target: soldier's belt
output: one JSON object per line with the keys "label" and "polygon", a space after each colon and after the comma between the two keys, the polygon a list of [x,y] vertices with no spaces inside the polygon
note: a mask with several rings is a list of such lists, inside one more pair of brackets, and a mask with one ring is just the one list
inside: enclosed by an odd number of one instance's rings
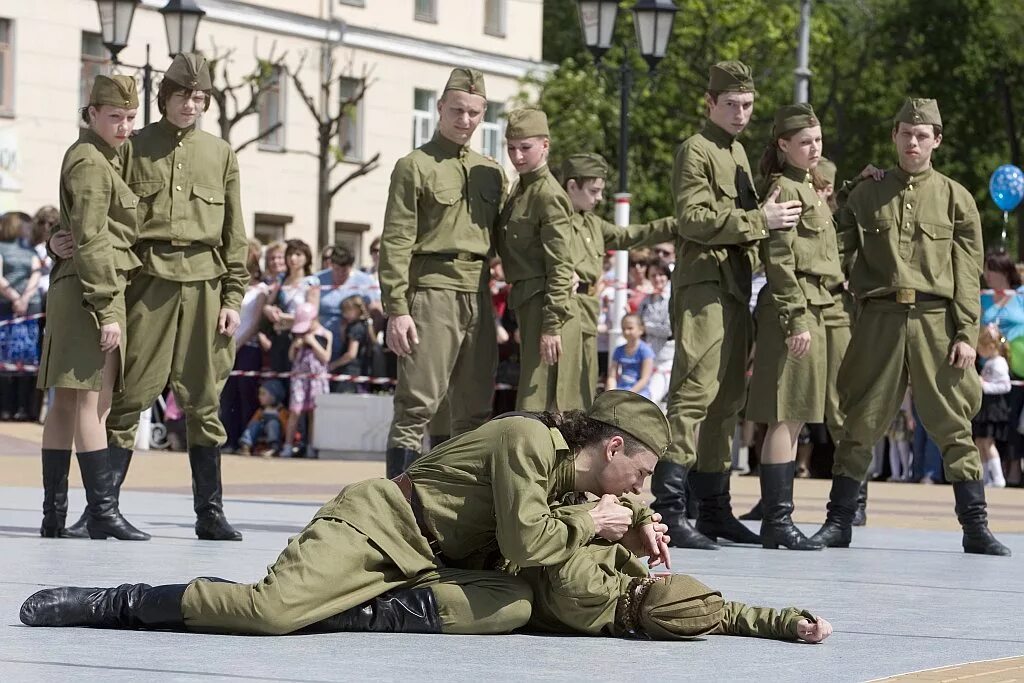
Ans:
{"label": "soldier's belt", "polygon": [[597,296],[597,283],[580,282],[577,286],[577,293],[584,294],[590,296]]}
{"label": "soldier's belt", "polygon": [[441,564],[441,552],[439,542],[426,525],[421,502],[416,492],[412,481],[408,474],[404,473],[390,480],[398,486],[411,508],[421,535],[427,540],[428,545],[436,560]]}
{"label": "soldier's belt", "polygon": [[894,302],[902,304],[910,304],[928,302],[947,301],[949,298],[927,293],[919,292],[913,289],[907,289],[901,288],[889,294],[871,298]]}
{"label": "soldier's belt", "polygon": [[481,261],[486,260],[486,256],[481,255],[469,252],[446,252],[444,253],[430,253],[418,254],[418,256],[432,258],[439,260],[450,262],[455,261]]}

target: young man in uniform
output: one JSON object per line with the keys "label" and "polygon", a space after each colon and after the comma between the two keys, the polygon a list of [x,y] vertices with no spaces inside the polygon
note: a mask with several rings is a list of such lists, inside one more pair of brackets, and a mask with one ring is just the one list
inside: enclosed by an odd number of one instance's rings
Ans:
{"label": "young man in uniform", "polygon": [[[631,536],[637,551],[656,560],[668,552],[657,536],[650,510],[618,495],[638,493],[670,440],[667,421],[656,404],[626,390],[601,393],[588,413],[508,415],[452,439],[421,458],[395,480],[376,479],[350,485],[324,506],[305,529],[292,538],[264,579],[251,585],[204,579],[164,587],[138,584],[105,589],[60,587],[37,592],[22,606],[22,622],[38,626],[98,626],[110,628],[149,628],[279,635],[299,630],[392,630],[457,633],[503,633],[523,626],[529,620],[531,591],[523,579],[497,571],[507,561],[519,567],[546,566],[562,563],[597,536],[616,542],[635,526],[641,529]],[[579,491],[603,496],[597,504],[553,515],[549,506]]]}
{"label": "young man in uniform", "polygon": [[572,223],[576,257],[575,269],[579,282],[573,302],[580,322],[582,343],[581,390],[584,408],[589,408],[597,392],[598,370],[597,330],[600,308],[597,290],[598,283],[603,274],[604,255],[607,249],[625,249],[672,239],[675,234],[676,222],[674,217],[659,219],[645,224],[621,227],[602,219],[593,211],[602,200],[608,173],[608,165],[604,158],[594,152],[570,155],[562,164],[561,182],[573,206]]}
{"label": "young man in uniform", "polygon": [[125,180],[139,199],[139,234],[135,250],[144,265],[126,289],[127,339],[123,392],[115,394],[107,425],[111,453],[122,460],[121,483],[131,458],[140,412],[151,406],[168,382],[187,417],[189,456],[192,474],[197,537],[208,540],[241,540],[242,535],[228,523],[223,513],[220,452],[227,436],[218,416],[220,393],[234,362],[233,334],[239,323],[239,310],[249,276],[246,266],[247,243],[240,200],[238,163],[228,143],[195,127],[198,116],[209,107],[212,86],[209,66],[203,56],[178,54],[165,74],[156,98],[163,119],[141,130],[133,139],[133,152],[126,165]]}
{"label": "young man in uniform", "polygon": [[[450,397],[451,425],[438,433],[457,435],[481,426],[490,416],[497,354],[495,326],[490,298],[488,262],[504,189],[505,177],[499,165],[469,148],[470,139],[483,118],[487,103],[483,74],[473,69],[457,68],[452,71],[438,105],[438,130],[429,142],[398,161],[392,175],[382,237],[379,268],[383,305],[388,316],[387,343],[399,358],[397,385],[387,453],[387,477],[400,475],[420,454],[425,429],[447,393]],[[420,347],[420,338],[429,342]]]}
{"label": "young man in uniform", "polygon": [[[759,209],[746,152],[737,138],[750,121],[756,92],[749,68],[740,62],[728,61],[712,65],[705,99],[708,119],[700,132],[684,141],[677,152],[673,174],[679,250],[672,280],[672,313],[676,349],[668,399],[668,414],[674,439],[665,458],[660,461],[652,479],[653,508],[664,516],[674,546],[717,550],[717,537],[744,543],[759,543],[759,538],[732,515],[729,488],[731,456],[730,440],[746,394],[745,370],[752,342],[752,321],[749,308],[753,246],[767,235],[767,230],[793,227],[800,215],[799,202],[776,203],[773,195]],[[687,481],[701,505],[695,531],[686,519]],[[694,439],[699,424],[699,443]]]}
{"label": "young man in uniform", "polygon": [[853,263],[848,281],[860,303],[856,325],[839,374],[840,410],[847,416],[836,452],[827,520],[814,538],[831,547],[848,547],[858,491],[869,467],[872,447],[885,431],[904,396],[908,381],[912,384],[915,403],[924,426],[942,450],[946,477],[952,482],[965,552],[1008,556],[1011,552],[989,532],[979,453],[972,439],[971,420],[980,407],[981,385],[974,363],[980,313],[980,284],[983,251],[980,218],[974,199],[960,184],[934,170],[931,157],[942,141],[942,122],[936,100],[909,98],[895,117],[892,135],[900,163],[879,182],[861,182],[852,192],[840,216],[839,233],[845,260]]}

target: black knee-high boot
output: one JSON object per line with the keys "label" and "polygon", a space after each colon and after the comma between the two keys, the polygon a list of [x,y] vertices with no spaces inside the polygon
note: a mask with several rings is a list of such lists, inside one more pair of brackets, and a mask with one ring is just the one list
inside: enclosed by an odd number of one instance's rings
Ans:
{"label": "black knee-high boot", "polygon": [[760,531],[761,543],[764,548],[775,549],[780,545],[792,550],[823,550],[823,544],[809,540],[794,524],[791,516],[794,508],[793,499],[793,484],[795,472],[795,461],[781,464],[761,464],[759,471],[763,512],[763,519]]}
{"label": "black knee-high boot", "polygon": [[86,491],[87,505],[86,513],[87,517],[86,526],[89,537],[93,539],[104,539],[111,537],[121,540],[143,541],[150,539],[150,535],[137,529],[122,516],[119,509],[118,487],[115,483],[118,479],[117,466],[110,460],[108,448],[96,451],[77,454]]}
{"label": "black knee-high boot", "polygon": [[41,453],[42,465],[42,476],[44,491],[44,497],[42,509],[43,517],[40,529],[40,535],[48,538],[68,537],[65,528],[66,518],[68,507],[68,478],[71,454],[70,450],[44,448]]}
{"label": "black knee-high boot", "polygon": [[305,627],[301,632],[316,633],[353,631],[364,632],[427,633],[441,633],[440,616],[433,591],[427,587],[395,589],[338,614]]}
{"label": "black knee-high boot", "polygon": [[61,587],[39,591],[24,601],[20,611],[21,622],[29,626],[68,627],[81,626],[118,629],[158,629],[185,630],[181,601],[187,584],[151,586],[146,584],[124,584],[113,588],[95,588]]}

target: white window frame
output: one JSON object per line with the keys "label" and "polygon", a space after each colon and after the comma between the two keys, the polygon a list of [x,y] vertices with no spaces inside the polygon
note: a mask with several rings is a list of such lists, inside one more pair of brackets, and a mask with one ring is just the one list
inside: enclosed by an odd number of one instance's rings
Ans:
{"label": "white window frame", "polygon": [[[416,88],[414,92],[413,131],[413,149],[418,148],[430,140],[435,132],[437,116],[437,92],[431,90]],[[428,110],[416,109],[416,102],[418,93],[426,93],[429,98]]]}
{"label": "white window frame", "polygon": [[[437,17],[438,13],[437,0],[414,0],[414,20],[429,23],[437,23]],[[419,7],[421,2],[429,3],[428,7],[423,8]]]}
{"label": "white window frame", "polygon": [[479,127],[481,131],[481,153],[496,160],[499,164],[503,164],[505,152],[504,139],[504,104],[496,102],[488,102],[486,111]]}
{"label": "white window frame", "polygon": [[14,20],[4,17],[0,17],[0,21],[5,25],[7,37],[5,42],[0,43],[0,68],[3,72],[2,74],[3,88],[0,92],[0,116],[7,117],[13,117],[15,113],[15,85],[14,81],[15,67],[15,59],[14,38],[15,24]]}
{"label": "white window frame", "polygon": [[[258,134],[276,123],[282,123],[274,132],[258,141],[258,149],[262,151],[281,152],[285,150],[286,110],[286,82],[284,67],[280,65],[272,65],[270,78],[260,94],[260,98],[258,114]],[[269,106],[270,101],[276,101],[276,120],[269,120],[270,115]]]}
{"label": "white window frame", "polygon": [[487,35],[501,38],[505,38],[507,34],[507,0],[484,0],[484,33]]}
{"label": "white window frame", "polygon": [[[365,93],[364,97],[354,104],[350,113],[342,119],[339,126],[338,137],[338,143],[344,162],[363,162],[364,148],[364,134],[363,117]],[[339,77],[339,106],[365,87],[363,79],[348,77]]]}

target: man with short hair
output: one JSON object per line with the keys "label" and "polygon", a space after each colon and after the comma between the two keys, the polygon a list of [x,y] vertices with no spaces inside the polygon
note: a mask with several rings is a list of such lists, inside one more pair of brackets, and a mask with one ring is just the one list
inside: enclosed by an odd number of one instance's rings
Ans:
{"label": "man with short hair", "polygon": [[[758,543],[760,538],[732,515],[730,492],[731,438],[746,395],[745,369],[752,343],[753,322],[749,310],[753,246],[773,229],[793,228],[800,214],[799,201],[776,203],[774,194],[759,208],[747,155],[737,137],[747,127],[753,110],[755,91],[750,69],[739,61],[726,61],[711,66],[706,94],[707,121],[701,131],[682,142],[677,153],[673,173],[679,252],[672,279],[672,322],[676,347],[668,398],[668,414],[674,441],[652,477],[653,508],[662,514],[674,546],[717,550],[717,537],[741,543]],[[687,483],[701,504],[695,530],[686,519]]]}
{"label": "man with short hair", "polygon": [[457,435],[476,428],[490,416],[497,355],[495,324],[490,300],[488,260],[505,186],[505,175],[498,164],[470,149],[469,143],[487,108],[484,74],[474,69],[454,68],[438,103],[438,130],[430,141],[398,161],[392,174],[381,244],[379,275],[385,312],[389,317],[386,336],[388,347],[399,356],[393,419],[388,439],[387,473],[390,478],[402,472],[420,455],[425,429],[446,394],[450,397],[451,425],[445,434]]}
{"label": "man with short hair", "polygon": [[315,274],[320,284],[319,322],[332,332],[333,339],[330,359],[332,363],[343,354],[341,302],[350,296],[361,295],[370,310],[380,310],[380,289],[374,277],[354,268],[355,258],[346,247],[339,245],[330,245],[326,250],[325,269]]}
{"label": "man with short hair", "polygon": [[942,451],[946,477],[952,481],[964,552],[1008,556],[1011,552],[989,532],[979,452],[972,439],[971,420],[980,407],[982,390],[975,363],[979,320],[983,246],[980,217],[974,199],[963,186],[933,169],[932,156],[943,140],[939,107],[934,99],[909,98],[896,115],[891,134],[899,162],[879,182],[862,182],[852,191],[840,214],[839,235],[852,289],[860,304],[850,343],[838,375],[840,410],[846,417],[836,451],[827,520],[813,539],[832,547],[849,547],[858,491],[870,464],[873,446],[883,434],[898,409],[910,381],[919,418]]}
{"label": "man with short hair", "polygon": [[206,540],[241,540],[242,535],[226,521],[223,511],[220,457],[227,436],[218,415],[220,393],[234,362],[233,334],[239,323],[239,309],[250,276],[246,268],[247,243],[240,200],[238,163],[229,144],[195,126],[200,114],[209,107],[212,85],[208,61],[198,54],[178,54],[166,72],[156,98],[163,119],[142,129],[133,139],[132,155],[126,163],[125,180],[139,199],[139,234],[135,250],[143,262],[142,272],[134,276],[126,290],[127,326],[123,392],[115,394],[107,423],[110,450],[123,464],[119,485],[131,459],[140,412],[148,408],[169,383],[186,416],[190,465],[192,470],[196,536]]}

